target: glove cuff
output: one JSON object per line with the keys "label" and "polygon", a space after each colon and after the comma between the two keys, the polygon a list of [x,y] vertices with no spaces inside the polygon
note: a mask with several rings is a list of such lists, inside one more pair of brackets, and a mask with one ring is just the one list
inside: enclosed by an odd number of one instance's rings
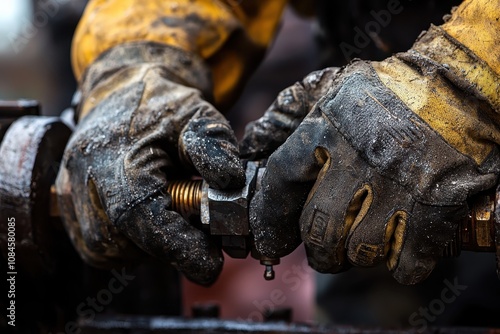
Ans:
{"label": "glove cuff", "polygon": [[452,146],[461,153],[473,159],[481,169],[490,170],[492,158],[498,162],[497,147],[500,142],[500,134],[498,130],[500,123],[500,104],[499,75],[484,61],[441,28],[432,26],[429,31],[422,35],[408,52],[398,54],[381,62],[374,62],[373,66],[383,84],[391,90],[416,114],[438,133]]}
{"label": "glove cuff", "polygon": [[500,93],[499,89],[500,75],[493,70],[484,60],[479,57],[440,27],[431,26],[428,32],[422,35],[415,43],[412,49],[430,58],[447,69],[450,73],[446,75],[448,79],[468,93],[473,95],[482,100],[487,101],[492,108],[498,113],[500,113]]}
{"label": "glove cuff", "polygon": [[[174,82],[182,85],[200,90],[207,101],[213,101],[212,90],[212,83],[211,74],[203,59],[195,55],[176,48],[163,44],[151,42],[134,42],[132,43],[122,44],[108,50],[97,58],[95,62],[90,65],[85,72],[80,83],[83,97],[88,96],[90,92],[104,80],[123,69],[132,67],[149,66],[154,66],[158,67],[158,71],[164,71],[163,76]],[[82,108],[77,111],[78,120],[88,113],[89,108]],[[112,86],[119,87],[121,83],[116,80],[119,76],[112,82]]]}

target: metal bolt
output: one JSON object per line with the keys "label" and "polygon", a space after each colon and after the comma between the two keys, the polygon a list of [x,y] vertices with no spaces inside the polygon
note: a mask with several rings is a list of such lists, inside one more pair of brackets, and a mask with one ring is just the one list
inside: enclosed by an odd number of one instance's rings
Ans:
{"label": "metal bolt", "polygon": [[260,264],[265,266],[264,276],[265,280],[272,280],[275,278],[275,274],[273,266],[278,264],[280,263],[280,259],[269,258],[264,256],[260,256]]}
{"label": "metal bolt", "polygon": [[173,181],[168,183],[167,188],[167,192],[171,195],[172,201],[172,210],[173,210],[179,213],[184,217],[187,218],[192,215],[200,215],[200,209],[202,193],[202,180],[195,180],[187,181]]}
{"label": "metal bolt", "polygon": [[265,267],[264,276],[265,280],[273,280],[275,277],[275,273],[272,265],[265,265]]}

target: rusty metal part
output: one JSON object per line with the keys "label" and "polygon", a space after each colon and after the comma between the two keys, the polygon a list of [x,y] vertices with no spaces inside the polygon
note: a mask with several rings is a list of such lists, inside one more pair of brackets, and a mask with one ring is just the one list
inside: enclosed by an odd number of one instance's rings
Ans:
{"label": "rusty metal part", "polygon": [[[60,258],[57,253],[62,242],[58,241],[59,235],[64,233],[61,225],[57,225],[50,215],[51,209],[50,189],[55,179],[66,143],[72,131],[56,117],[26,116],[14,121],[6,133],[0,146],[0,222],[6,222],[10,219],[15,219],[16,253],[19,265],[27,272],[35,276],[53,272],[55,266],[54,259]],[[1,249],[6,259],[7,249],[7,224],[0,224],[0,243]]]}
{"label": "rusty metal part", "polygon": [[50,189],[49,208],[49,213],[50,217],[57,218],[55,217],[60,217],[59,207],[57,204],[57,192],[54,184],[52,184]]}
{"label": "rusty metal part", "polygon": [[495,192],[481,194],[475,197],[471,210],[470,218],[463,225],[461,229],[461,249],[464,250],[491,252],[495,251],[495,225],[494,221],[495,215]]}
{"label": "rusty metal part", "polygon": [[202,225],[209,226],[210,230],[210,235],[222,236],[222,247],[227,254],[234,258],[246,258],[251,248],[249,217],[248,213],[250,201],[254,193],[258,168],[258,163],[254,162],[248,162],[246,168],[246,180],[245,185],[242,189],[236,190],[218,190],[209,187],[207,183],[203,184],[201,207],[201,219]]}
{"label": "rusty metal part", "polygon": [[493,252],[497,251],[497,260],[500,253],[497,246],[499,240],[496,240],[496,235],[500,233],[498,219],[496,213],[498,209],[497,200],[499,190],[492,190],[476,195],[469,203],[470,209],[468,219],[462,222],[456,232],[454,240],[447,245],[443,255],[447,257],[454,257],[459,256],[461,251],[489,252]]}

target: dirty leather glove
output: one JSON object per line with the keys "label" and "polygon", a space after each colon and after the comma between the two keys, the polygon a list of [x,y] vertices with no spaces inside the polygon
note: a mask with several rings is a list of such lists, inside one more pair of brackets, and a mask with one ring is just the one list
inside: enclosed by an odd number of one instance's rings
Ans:
{"label": "dirty leather glove", "polygon": [[316,102],[327,92],[330,86],[330,82],[334,79],[338,72],[339,68],[327,68],[322,70],[313,72],[306,76],[304,79],[285,89],[279,93],[277,98],[265,112],[262,117],[250,123],[246,126],[244,136],[240,143],[240,155],[245,158],[254,160],[266,158],[283,143],[293,132],[308,113]]}
{"label": "dirty leather glove", "polygon": [[166,189],[168,181],[175,177],[187,176],[181,161],[189,161],[200,175],[214,188],[241,188],[244,184],[244,171],[238,156],[236,139],[226,120],[204,97],[210,96],[211,86],[208,73],[201,59],[171,47],[152,43],[138,42],[118,46],[105,53],[87,69],[82,82],[82,103],[80,107],[80,120],[67,146],[56,184],[63,220],[73,242],[82,257],[89,263],[99,267],[118,266],[141,258],[147,253],[174,265],[190,279],[201,284],[209,284],[215,280],[221,270],[223,259],[221,251],[205,234],[193,227],[176,212],[171,211],[171,198]]}
{"label": "dirty leather glove", "polygon": [[[372,266],[384,261],[396,279],[403,284],[414,284],[426,278],[433,269],[445,246],[453,237],[460,221],[467,218],[467,198],[496,184],[500,165],[499,151],[500,76],[498,36],[498,22],[481,16],[483,12],[498,13],[499,2],[489,2],[490,10],[480,10],[481,2],[465,1],[443,27],[433,27],[417,41],[412,49],[381,62],[356,61],[342,70],[329,85],[330,90],[318,102],[293,134],[270,156],[260,189],[251,204],[251,224],[257,248],[263,255],[274,258],[286,255],[304,241],[310,265],[318,271],[334,273],[347,269],[351,265]],[[482,29],[482,22],[496,24],[496,29]],[[472,43],[469,35],[482,37],[482,43]],[[473,29],[481,29],[482,35]]]}

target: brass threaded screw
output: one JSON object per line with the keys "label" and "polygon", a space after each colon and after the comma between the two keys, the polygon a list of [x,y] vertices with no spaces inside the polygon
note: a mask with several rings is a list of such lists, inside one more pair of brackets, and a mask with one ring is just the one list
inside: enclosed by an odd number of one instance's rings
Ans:
{"label": "brass threaded screw", "polygon": [[186,217],[193,215],[200,215],[200,211],[202,194],[202,180],[176,180],[168,183],[167,188],[167,192],[171,195],[172,201],[172,210],[177,212]]}

